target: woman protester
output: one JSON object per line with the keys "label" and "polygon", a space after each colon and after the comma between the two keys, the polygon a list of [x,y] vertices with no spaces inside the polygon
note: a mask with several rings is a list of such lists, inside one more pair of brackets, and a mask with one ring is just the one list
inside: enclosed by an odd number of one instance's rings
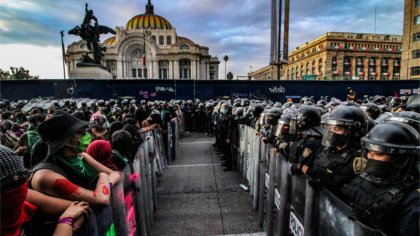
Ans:
{"label": "woman protester", "polygon": [[[110,200],[110,188],[120,180],[120,175],[116,172],[101,164],[88,154],[84,152],[91,141],[91,135],[85,130],[89,123],[78,119],[64,112],[58,112],[49,119],[39,125],[38,131],[41,137],[48,146],[48,156],[45,162],[34,167],[34,173],[30,181],[30,185],[36,190],[47,194],[51,196],[58,197],[70,200],[84,201],[90,204],[92,207],[108,205]],[[92,185],[96,187],[91,188]]]}

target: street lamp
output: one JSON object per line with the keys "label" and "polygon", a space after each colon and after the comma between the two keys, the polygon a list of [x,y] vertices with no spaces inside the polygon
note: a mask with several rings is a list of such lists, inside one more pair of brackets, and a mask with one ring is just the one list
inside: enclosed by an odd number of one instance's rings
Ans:
{"label": "street lamp", "polygon": [[229,59],[229,58],[226,54],[223,59],[225,62],[225,81],[227,79],[226,66],[227,62]]}

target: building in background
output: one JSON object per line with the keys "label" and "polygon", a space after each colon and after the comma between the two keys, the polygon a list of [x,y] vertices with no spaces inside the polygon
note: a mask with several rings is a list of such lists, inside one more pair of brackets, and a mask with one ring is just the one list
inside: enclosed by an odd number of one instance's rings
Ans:
{"label": "building in background", "polygon": [[[402,35],[373,34],[334,32],[328,32],[323,35],[298,47],[288,55],[288,64],[283,66],[281,80],[385,80],[400,80],[401,52]],[[258,72],[266,74],[271,74],[266,70],[257,70],[252,76],[257,79],[262,77]]]}
{"label": "building in background", "polygon": [[352,79],[357,80],[396,80],[400,79],[400,70],[401,46],[402,36],[398,35],[371,34],[355,33],[333,32],[328,32],[320,37],[297,48],[289,54],[289,62],[286,68],[286,79],[291,80],[303,79],[312,80],[348,80]]}
{"label": "building in background", "polygon": [[[154,14],[154,7],[149,0],[146,6],[146,10],[145,14],[136,15],[127,22],[126,27],[116,27],[117,35],[107,39],[102,42],[102,46],[107,48],[103,58],[103,65],[109,69],[114,79],[181,79],[204,80],[218,80],[219,68],[220,62],[217,57],[212,57],[209,53],[208,47],[198,45],[188,38],[177,35],[176,30],[164,17]],[[70,76],[82,56],[88,52],[86,41],[80,40],[69,45],[67,49],[67,64]]]}
{"label": "building in background", "polygon": [[405,0],[404,11],[403,39],[402,44],[401,69],[401,79],[420,79],[420,0]]}

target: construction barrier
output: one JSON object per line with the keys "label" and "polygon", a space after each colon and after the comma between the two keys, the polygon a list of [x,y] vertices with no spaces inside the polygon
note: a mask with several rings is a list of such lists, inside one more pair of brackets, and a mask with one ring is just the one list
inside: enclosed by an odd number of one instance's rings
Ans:
{"label": "construction barrier", "polygon": [[250,194],[253,198],[253,208],[258,210],[258,222],[265,230],[268,236],[274,235],[279,236],[293,235],[298,236],[321,236],[346,235],[350,236],[377,235],[385,235],[379,230],[358,221],[353,209],[329,191],[321,187],[314,189],[310,184],[311,179],[303,175],[291,175],[290,169],[291,165],[281,154],[275,152],[272,145],[263,143],[254,128],[240,124],[238,129],[237,148],[237,168],[248,181],[250,189]]}

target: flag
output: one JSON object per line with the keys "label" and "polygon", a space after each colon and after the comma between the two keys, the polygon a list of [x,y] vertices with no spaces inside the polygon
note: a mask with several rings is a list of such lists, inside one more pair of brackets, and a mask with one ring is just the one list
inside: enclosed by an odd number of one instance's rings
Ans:
{"label": "flag", "polygon": [[142,65],[145,66],[146,64],[146,50],[145,43],[146,45],[145,39],[145,35],[144,37],[144,42],[142,50],[142,55],[143,53],[142,60]]}
{"label": "flag", "polygon": [[397,91],[394,90],[394,94],[396,98],[399,98]]}

